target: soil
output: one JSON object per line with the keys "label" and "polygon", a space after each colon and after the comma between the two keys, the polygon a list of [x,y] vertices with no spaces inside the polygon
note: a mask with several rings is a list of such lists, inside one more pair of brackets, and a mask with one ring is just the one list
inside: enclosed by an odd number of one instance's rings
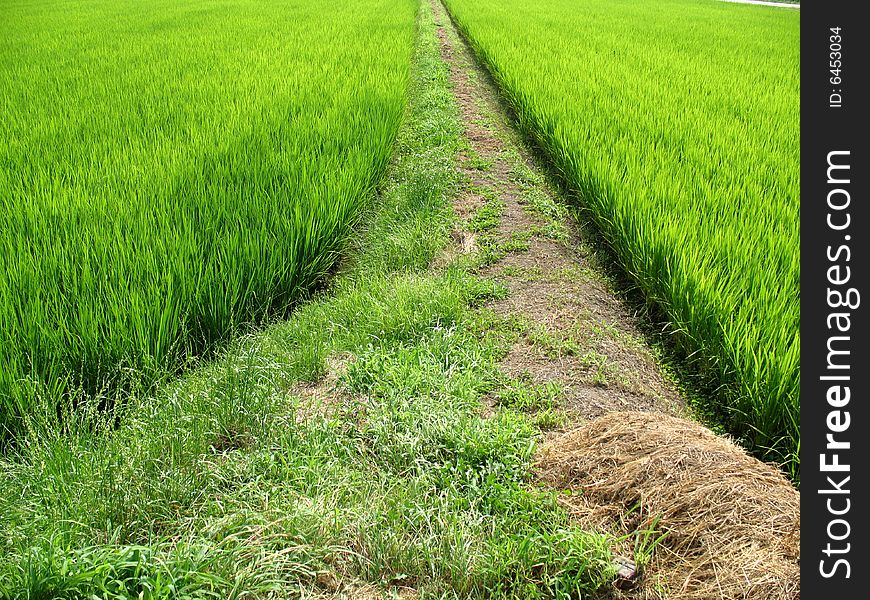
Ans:
{"label": "soil", "polygon": [[[502,361],[502,369],[509,377],[520,377],[538,384],[558,383],[561,390],[560,406],[572,424],[616,410],[653,411],[676,415],[684,414],[686,401],[655,358],[656,353],[644,339],[638,320],[612,288],[605,274],[597,269],[594,250],[571,218],[560,218],[558,224],[567,234],[564,239],[552,239],[545,234],[548,218],[534,210],[527,199],[531,193],[556,206],[560,201],[533,153],[515,131],[511,116],[489,75],[457,33],[442,5],[434,3],[442,56],[450,71],[450,78],[469,149],[460,154],[459,165],[467,184],[454,203],[454,210],[461,224],[486,204],[486,197],[497,197],[502,207],[499,223],[488,235],[490,244],[497,246],[513,239],[526,239],[527,250],[511,250],[499,259],[481,268],[479,274],[500,280],[509,290],[509,296],[487,306],[501,317],[518,317],[533,325],[536,335],[522,337]],[[453,235],[459,246],[453,253],[469,253],[479,241],[474,233],[459,228]],[[527,169],[535,174],[532,184],[520,184],[516,175],[518,169]],[[542,338],[558,341],[570,351],[556,351],[534,340]]]}
{"label": "soil", "polygon": [[[652,325],[637,316],[611,283],[605,261],[583,232],[595,230],[574,220],[531,144],[521,136],[510,110],[489,75],[460,36],[439,0],[433,0],[437,31],[467,143],[458,164],[466,185],[453,204],[458,223],[449,259],[489,249],[488,259],[477,269],[480,275],[501,281],[510,293],[484,307],[503,319],[524,324],[516,342],[507,351],[499,367],[506,376],[534,384],[555,384],[564,424],[547,430],[537,458],[538,484],[562,491],[559,500],[582,527],[613,534],[615,554],[635,558],[639,531],[655,529],[669,533],[636,580],[619,580],[601,595],[619,598],[664,598],[674,592],[685,598],[799,598],[799,505],[797,492],[776,468],[764,464],[688,419],[687,402],[644,333]],[[500,208],[500,219],[485,231],[474,230],[474,216],[493,202]],[[484,417],[498,410],[494,398],[486,398]]]}

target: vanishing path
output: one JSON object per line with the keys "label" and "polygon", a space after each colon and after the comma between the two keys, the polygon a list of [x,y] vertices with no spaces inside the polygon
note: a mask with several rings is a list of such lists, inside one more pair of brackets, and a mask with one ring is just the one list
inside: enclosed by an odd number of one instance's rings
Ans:
{"label": "vanishing path", "polygon": [[746,4],[750,4],[783,8],[800,9],[800,4],[787,3],[777,2],[771,2],[760,0],[721,0],[725,2]]}
{"label": "vanishing path", "polygon": [[595,253],[556,196],[510,119],[486,70],[480,66],[456,30],[440,1],[433,1],[442,56],[448,66],[468,145],[460,155],[460,167],[468,184],[455,201],[455,211],[465,226],[455,234],[461,251],[483,257],[479,271],[504,283],[510,292],[506,298],[488,305],[496,318],[514,321],[520,334],[503,361],[501,370],[510,377],[550,388],[570,424],[617,410],[651,411],[681,415],[685,402],[670,379],[662,372],[653,349],[647,343],[633,314],[618,296],[601,269]]}

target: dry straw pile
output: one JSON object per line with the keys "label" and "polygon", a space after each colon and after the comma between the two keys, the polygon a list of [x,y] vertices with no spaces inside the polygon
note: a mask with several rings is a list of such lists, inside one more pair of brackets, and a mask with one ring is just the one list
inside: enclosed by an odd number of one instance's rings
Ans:
{"label": "dry straw pile", "polygon": [[742,449],[693,422],[658,414],[624,412],[608,414],[556,439],[543,449],[537,466],[542,479],[556,487],[582,493],[570,495],[565,501],[585,525],[623,532],[654,527],[666,534],[632,597],[654,597],[662,595],[680,599],[745,598],[750,599],[799,598],[800,518],[798,493],[778,470],[747,455]]}

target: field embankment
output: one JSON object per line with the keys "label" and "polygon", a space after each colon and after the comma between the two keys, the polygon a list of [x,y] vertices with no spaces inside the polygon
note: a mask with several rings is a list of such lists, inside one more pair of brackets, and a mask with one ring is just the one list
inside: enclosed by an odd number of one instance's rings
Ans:
{"label": "field embankment", "polygon": [[344,241],[387,164],[404,107],[416,3],[410,0],[340,3],[233,0],[226,2],[15,2],[0,7],[0,193],[0,438],[22,429],[22,419],[44,409],[52,414],[60,397],[109,395],[120,385],[130,389],[162,379],[252,324],[284,314],[334,263]]}
{"label": "field embankment", "polygon": [[555,0],[543,12],[538,5],[517,0],[476,2],[448,0],[448,8],[513,105],[521,122],[545,150],[566,183],[581,199],[626,271],[648,299],[666,313],[676,343],[705,382],[720,387],[713,409],[731,430],[761,457],[784,462],[797,477],[799,440],[799,14],[791,11],[679,0],[650,4]]}

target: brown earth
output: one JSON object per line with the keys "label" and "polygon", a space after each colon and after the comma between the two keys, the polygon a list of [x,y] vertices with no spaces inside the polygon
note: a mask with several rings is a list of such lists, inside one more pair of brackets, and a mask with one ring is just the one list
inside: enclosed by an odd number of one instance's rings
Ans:
{"label": "brown earth", "polygon": [[692,421],[648,413],[615,412],[594,420],[552,442],[540,453],[537,468],[540,478],[556,488],[576,490],[580,494],[562,497],[562,502],[586,527],[605,527],[616,518],[622,529],[655,530],[664,535],[650,569],[652,577],[639,591],[646,597],[661,597],[656,587],[668,590],[670,597],[692,600],[711,598],[741,598],[763,600],[774,598],[800,598],[800,514],[798,493],[776,468],[749,457],[742,449]]}
{"label": "brown earth", "polygon": [[[674,384],[662,371],[633,314],[613,291],[606,277],[596,267],[595,253],[563,210],[556,220],[531,207],[528,197],[535,194],[539,202],[559,210],[555,194],[514,130],[487,72],[479,66],[451,24],[441,5],[434,3],[443,58],[450,68],[450,77],[469,148],[460,155],[460,167],[468,184],[455,201],[453,209],[462,222],[486,204],[486,197],[497,197],[502,207],[498,225],[486,233],[489,245],[497,247],[520,238],[528,249],[510,250],[503,257],[479,269],[482,275],[496,278],[508,287],[508,297],[487,307],[502,317],[518,316],[532,325],[533,333],[520,340],[506,356],[501,367],[508,376],[530,378],[538,384],[557,380],[562,388],[561,405],[573,422],[618,410],[639,410],[684,415],[685,402]],[[458,229],[453,238],[464,246],[458,253],[469,253],[484,235]],[[529,171],[534,175],[532,184],[518,182],[518,171]],[[549,236],[547,225],[556,226],[565,235]],[[542,344],[534,340],[542,337],[555,343]],[[481,162],[490,166],[480,169]]]}

